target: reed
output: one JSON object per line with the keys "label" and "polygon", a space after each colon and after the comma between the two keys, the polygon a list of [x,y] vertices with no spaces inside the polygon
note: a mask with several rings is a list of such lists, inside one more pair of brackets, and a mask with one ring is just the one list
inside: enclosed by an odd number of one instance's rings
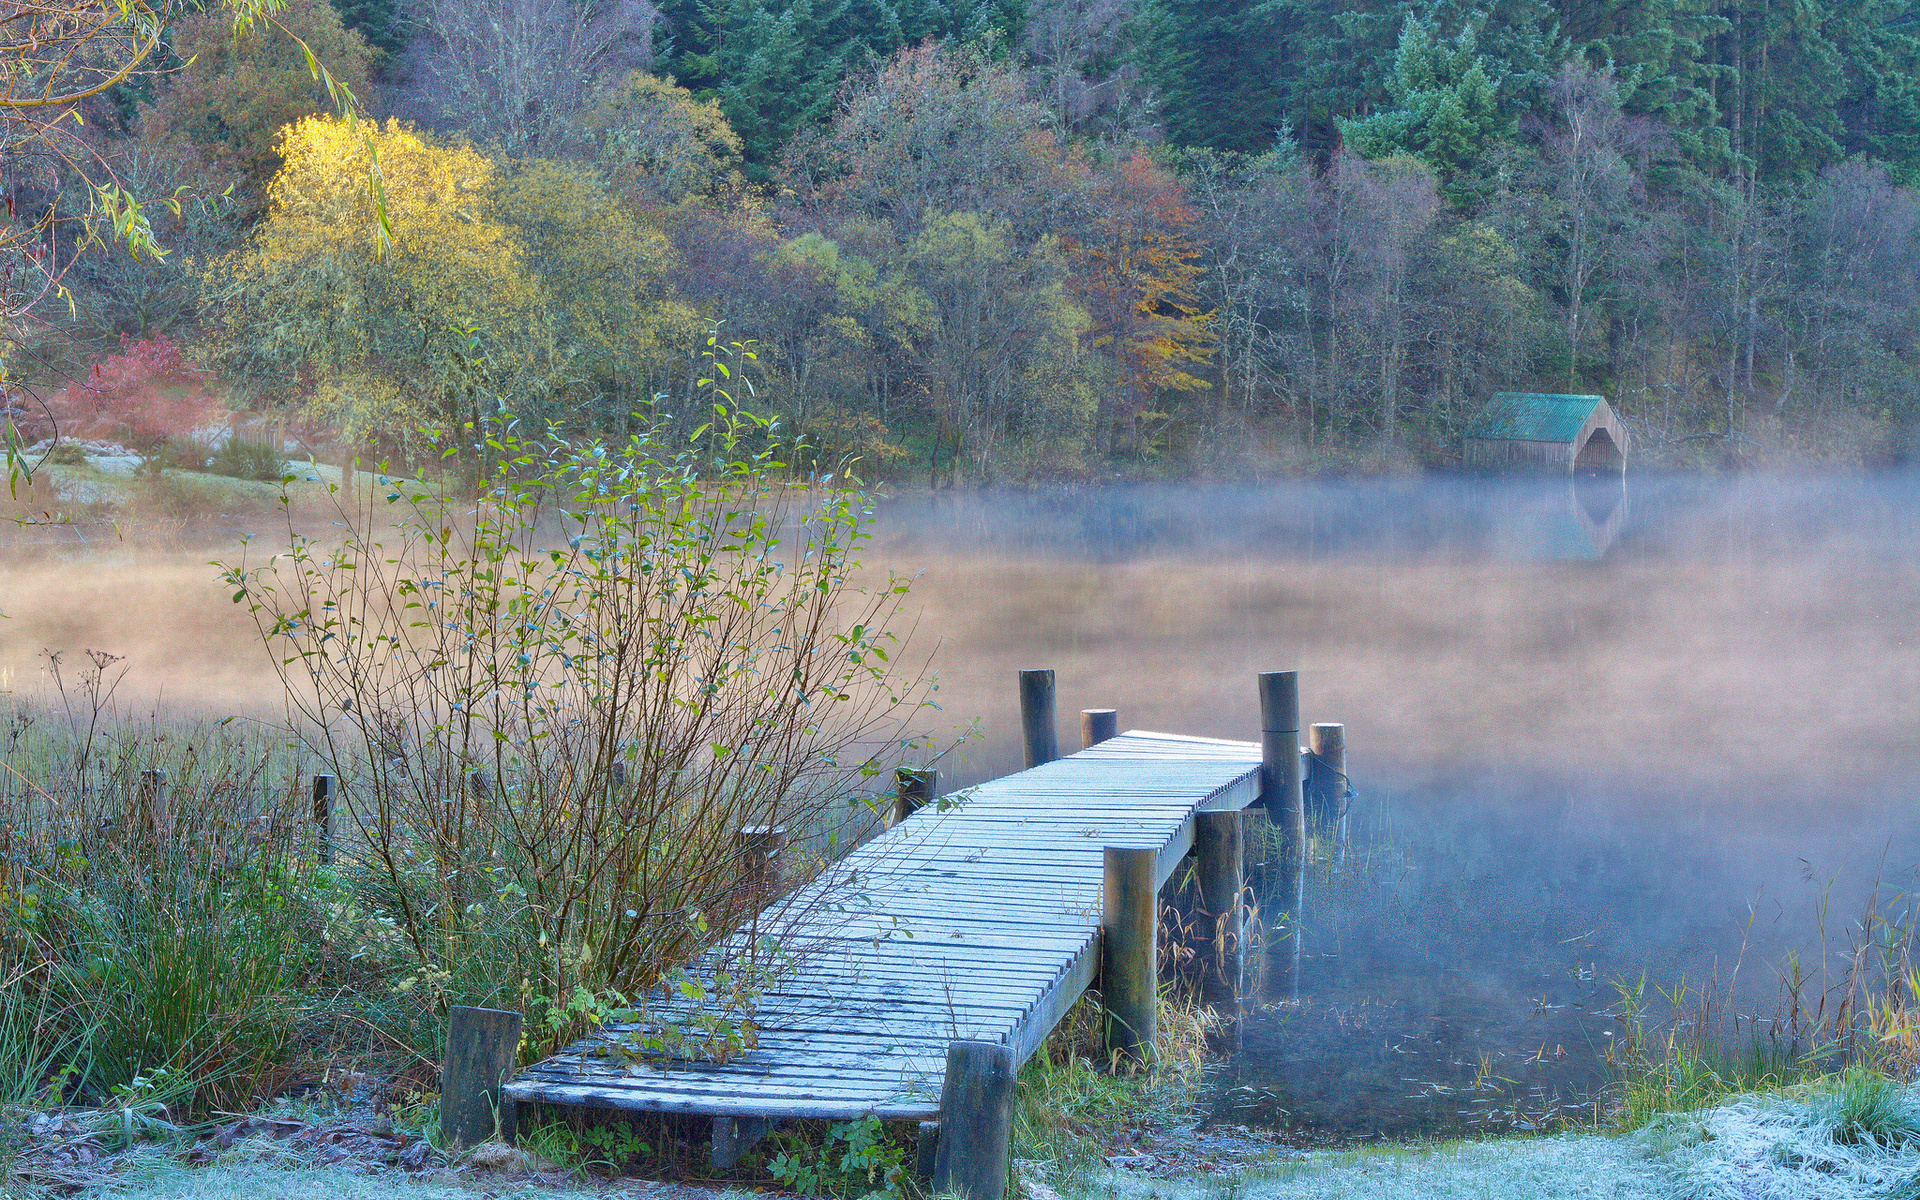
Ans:
{"label": "reed", "polygon": [[1835,931],[1828,918],[1827,887],[1822,894],[1818,966],[1808,968],[1796,954],[1778,968],[1778,1000],[1771,1015],[1741,1008],[1739,979],[1746,955],[1745,947],[1728,979],[1650,989],[1646,980],[1616,986],[1620,998],[1614,1009],[1620,1032],[1607,1056],[1619,1074],[1619,1117],[1628,1128],[1638,1128],[1660,1114],[1705,1108],[1738,1094],[1817,1086],[1848,1096],[1887,1095],[1920,1077],[1920,955],[1916,954],[1920,907],[1909,893],[1892,893],[1876,883],[1859,917]]}

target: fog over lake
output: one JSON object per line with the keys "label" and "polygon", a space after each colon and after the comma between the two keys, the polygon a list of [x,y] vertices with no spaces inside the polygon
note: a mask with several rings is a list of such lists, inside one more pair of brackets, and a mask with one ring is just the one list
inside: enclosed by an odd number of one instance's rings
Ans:
{"label": "fog over lake", "polygon": [[[1730,987],[1744,1012],[1770,1017],[1787,964],[1830,977],[1877,885],[1883,909],[1915,883],[1920,853],[1920,478],[1888,476],[1629,477],[1625,485],[1443,479],[913,493],[883,501],[867,563],[918,577],[908,603],[909,663],[929,659],[941,682],[928,726],[948,738],[977,723],[981,734],[940,759],[947,790],[1018,768],[1017,670],[1056,670],[1063,747],[1078,746],[1077,710],[1117,707],[1123,727],[1256,739],[1256,672],[1298,669],[1304,721],[1344,721],[1357,796],[1345,859],[1330,847],[1309,878],[1299,998],[1264,996],[1215,1092],[1223,1119],[1280,1124],[1306,1140],[1522,1124],[1590,1098],[1609,1076],[1599,1054],[1620,1029],[1615,981]],[[18,692],[42,686],[44,647],[128,655],[124,700],[179,711],[277,713],[279,684],[206,560],[233,554],[231,530],[180,539],[59,540],[13,552],[0,599],[0,677]]]}
{"label": "fog over lake", "polygon": [[1064,742],[1078,745],[1071,715],[1084,707],[1118,707],[1122,726],[1256,739],[1258,670],[1299,669],[1303,721],[1344,721],[1357,797],[1347,861],[1310,876],[1300,1003],[1255,1015],[1219,1095],[1219,1114],[1347,1137],[1527,1125],[1557,1106],[1582,1105],[1610,1078],[1603,1050],[1622,1031],[1615,980],[1654,989],[1702,985],[1752,1016],[1772,1017],[1789,962],[1831,982],[1877,884],[1883,910],[1913,884],[1920,855],[1920,490],[1914,478],[1629,478],[1626,488],[1519,481],[1379,481],[912,496],[883,509],[879,558],[923,566],[921,638],[937,638],[944,710],[982,718],[984,737],[948,775],[957,784],[1018,767],[1016,670],[1043,665],[1057,670]]}

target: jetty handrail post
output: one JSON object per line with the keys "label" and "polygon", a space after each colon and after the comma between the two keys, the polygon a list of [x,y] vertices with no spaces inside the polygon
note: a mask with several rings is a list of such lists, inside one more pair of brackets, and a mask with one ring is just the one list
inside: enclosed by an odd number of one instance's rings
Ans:
{"label": "jetty handrail post", "polygon": [[740,827],[735,836],[737,859],[740,863],[742,881],[757,908],[778,898],[783,886],[783,860],[787,830],[784,825],[753,825]]}
{"label": "jetty handrail post", "polygon": [[1135,1063],[1145,1063],[1152,1058],[1157,1034],[1157,853],[1156,849],[1108,846],[1103,849],[1103,909],[1102,913],[1100,991],[1105,1013],[1105,1047],[1110,1058],[1120,1056]]}
{"label": "jetty handrail post", "polygon": [[1115,709],[1089,709],[1081,711],[1081,720],[1083,748],[1088,748],[1118,736],[1118,715]]}
{"label": "jetty handrail post", "polygon": [[938,786],[938,770],[934,768],[919,768],[902,766],[895,769],[895,796],[888,826],[897,825],[936,797]]}
{"label": "jetty handrail post", "polygon": [[1316,821],[1335,826],[1339,861],[1343,865],[1349,835],[1350,805],[1353,795],[1347,762],[1344,723],[1314,723],[1309,732],[1309,746],[1316,783],[1315,792],[1322,811],[1316,813]]}
{"label": "jetty handrail post", "polygon": [[1059,755],[1055,710],[1055,678],[1053,669],[1024,669],[1019,672],[1021,717],[1026,767],[1032,768],[1057,759]]}
{"label": "jetty handrail post", "polygon": [[514,1139],[513,1102],[501,1095],[501,1086],[511,1077],[516,1064],[522,1024],[520,1012],[455,1005],[451,1010],[446,1052],[441,1075],[440,1117],[443,1136],[449,1148],[477,1146],[493,1137],[497,1131],[505,1141]]}
{"label": "jetty handrail post", "polygon": [[330,774],[315,774],[312,781],[312,819],[316,827],[317,841],[316,860],[321,865],[331,865],[335,862],[334,839],[334,801],[337,784],[336,777]]}
{"label": "jetty handrail post", "polygon": [[1263,672],[1258,677],[1262,727],[1262,804],[1280,832],[1278,895],[1289,913],[1288,952],[1277,958],[1276,987],[1290,997],[1297,993],[1300,949],[1299,925],[1304,895],[1306,837],[1297,671]]}
{"label": "jetty handrail post", "polygon": [[1000,1043],[956,1039],[949,1044],[941,1098],[939,1126],[933,1150],[932,1193],[966,1200],[1003,1200],[1009,1173],[1014,1102],[1015,1074],[1011,1048]]}
{"label": "jetty handrail post", "polygon": [[1237,1003],[1242,988],[1244,967],[1243,892],[1243,820],[1241,811],[1197,812],[1194,833],[1194,850],[1203,911],[1214,920],[1213,941],[1214,963],[1205,988],[1207,1002],[1222,1007]]}

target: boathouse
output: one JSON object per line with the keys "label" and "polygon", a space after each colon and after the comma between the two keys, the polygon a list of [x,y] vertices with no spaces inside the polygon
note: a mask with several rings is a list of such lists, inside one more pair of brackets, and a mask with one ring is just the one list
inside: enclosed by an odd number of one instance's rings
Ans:
{"label": "boathouse", "polygon": [[1627,431],[1605,398],[1600,396],[1497,392],[1465,432],[1463,462],[1470,469],[1492,471],[1543,471],[1557,473],[1624,473],[1628,441]]}

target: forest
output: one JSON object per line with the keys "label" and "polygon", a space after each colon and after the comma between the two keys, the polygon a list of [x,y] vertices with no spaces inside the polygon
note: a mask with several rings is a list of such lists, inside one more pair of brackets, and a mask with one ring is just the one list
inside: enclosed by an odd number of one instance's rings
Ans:
{"label": "forest", "polygon": [[[157,5],[136,68],[48,108],[6,107],[4,380],[16,444],[92,435],[157,453],[234,412],[287,419],[324,453],[409,454],[414,431],[503,412],[583,434],[620,433],[664,413],[695,421],[714,345],[732,350],[734,397],[805,438],[818,465],[855,460],[863,477],[933,484],[1457,467],[1463,426],[1501,389],[1605,394],[1626,418],[1639,462],[1724,469],[1774,462],[1903,463],[1920,440],[1915,302],[1920,286],[1920,24],[1908,0],[1363,0],[666,0],[287,0],[251,29],[191,4]],[[85,57],[53,64],[11,57],[8,96],[93,69]],[[107,13],[116,6],[69,1],[20,9]]]}

